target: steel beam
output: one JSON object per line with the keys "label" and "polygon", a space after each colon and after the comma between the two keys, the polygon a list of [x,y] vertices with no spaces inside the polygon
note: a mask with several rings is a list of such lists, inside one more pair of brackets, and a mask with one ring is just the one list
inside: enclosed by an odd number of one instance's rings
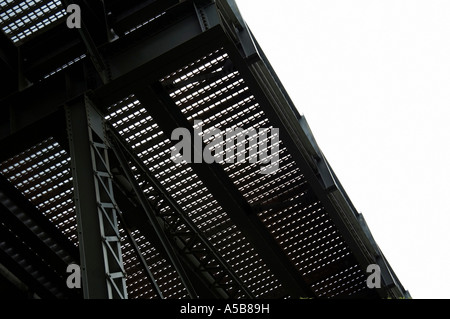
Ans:
{"label": "steel beam", "polygon": [[70,256],[72,260],[78,262],[79,258],[79,253],[75,245],[53,224],[19,191],[2,175],[0,173],[0,190],[10,200],[25,214],[27,218],[33,221],[41,231],[45,232],[53,240]]}
{"label": "steel beam", "polygon": [[321,202],[331,218],[338,228],[347,244],[355,256],[363,271],[368,264],[375,263],[375,251],[362,231],[356,219],[356,212],[351,204],[347,200],[335,183],[336,178],[331,171],[325,171],[330,169],[323,154],[316,152],[314,146],[311,141],[310,133],[301,126],[301,117],[285,91],[259,46],[256,40],[253,40],[260,55],[260,61],[249,63],[232,41],[225,41],[224,45],[235,65],[258,101],[259,104],[274,126],[279,128],[281,139],[289,151],[317,197]]}
{"label": "steel beam", "polygon": [[[14,271],[12,272],[16,277],[20,278],[23,283],[29,287],[30,294],[34,293],[41,298],[55,299],[55,296],[45,287],[31,274],[26,270],[22,268],[21,264],[2,249],[0,249],[0,263],[4,265],[8,269]],[[5,231],[0,224],[0,240],[5,240],[3,231]],[[8,245],[7,249],[11,249]]]}
{"label": "steel beam", "polygon": [[[202,34],[203,30],[193,6],[180,16],[174,16],[172,21],[167,17],[168,13],[159,19],[166,20],[167,25],[158,32],[150,36],[142,37],[140,30],[131,33],[130,36],[118,40],[111,44],[110,51],[114,51],[127,46],[129,49],[125,51],[122,49],[120,54],[110,55],[109,60],[111,68],[111,78],[116,79],[125,74],[135,69],[140,68],[157,57]],[[211,28],[219,24],[219,18],[212,9],[207,8],[209,24]],[[154,30],[146,30],[147,33],[152,33]],[[168,64],[173,61],[167,60]],[[163,21],[160,26],[164,26]],[[133,37],[135,42],[132,44]]]}
{"label": "steel beam", "polygon": [[[28,42],[22,46],[24,56],[27,60],[23,71],[34,83],[20,92],[16,90],[13,94],[1,97],[0,113],[13,116],[16,122],[22,127],[50,114],[72,99],[91,90],[97,91],[94,96],[102,99],[101,105],[109,105],[128,94],[145,79],[156,80],[165,75],[166,70],[180,67],[209,47],[217,46],[216,38],[221,29],[218,25],[218,19],[210,6],[207,11],[210,28],[207,32],[203,32],[193,6],[184,3],[176,6],[170,10],[181,11],[181,18],[176,15],[167,13],[168,17],[164,17],[164,21],[159,24],[157,30],[147,30],[137,31],[125,37],[104,45],[96,51],[108,61],[108,66],[112,81],[105,86],[100,80],[91,63],[79,62],[48,78],[38,82],[44,75],[83,53],[83,42],[69,32],[66,27],[54,31],[60,31],[50,37],[56,41],[51,41],[46,38],[38,39]],[[52,53],[40,54],[43,50],[49,48]],[[2,129],[8,125],[3,116]],[[34,111],[38,108],[42,111],[38,114]],[[62,41],[61,47],[55,46]],[[41,47],[44,42],[46,47]]]}
{"label": "steel beam", "polygon": [[[280,281],[291,297],[314,296],[313,292],[306,285],[298,271],[259,219],[243,196],[238,190],[219,164],[191,164],[192,168],[218,202],[252,245],[266,264]],[[171,136],[173,130],[180,127],[186,128],[194,135],[193,128],[160,84],[159,83],[135,93],[137,97],[167,136]]]}
{"label": "steel beam", "polygon": [[[230,291],[225,291],[217,281],[212,274],[207,275],[206,267],[200,262],[192,251],[188,246],[197,246],[217,267],[216,272],[221,272],[230,278],[234,283],[229,285],[236,287],[236,292],[240,290],[244,294],[249,298],[255,298],[250,289],[245,285],[225,259],[221,255],[207,238],[184,211],[180,206],[165,189],[161,183],[154,177],[146,166],[113,128],[109,127],[110,143],[113,149],[121,163],[122,168],[128,166],[128,158],[131,165],[135,167],[139,175],[153,188],[155,200],[166,204],[171,208],[171,213],[162,214],[155,212],[155,216],[160,219],[168,232],[177,244],[181,255],[185,255],[185,259],[189,261],[197,272],[201,273],[212,289],[217,289],[217,296],[227,297],[231,298]],[[183,225],[184,235],[182,236],[176,232],[177,225]],[[152,206],[157,212],[157,207]],[[173,217],[166,219],[167,216]],[[126,176],[129,178],[133,176]]]}
{"label": "steel beam", "polygon": [[8,81],[4,81],[0,87],[0,96],[4,96],[9,94],[17,89],[18,77],[18,63],[19,59],[18,50],[13,44],[6,36],[3,32],[0,32],[0,70],[3,77],[8,79]]}
{"label": "steel beam", "polygon": [[[136,199],[128,192],[124,190],[118,179],[122,179],[123,178],[115,175],[116,186],[115,191],[115,196],[119,207],[122,213],[121,217],[124,221],[124,224],[132,230],[138,229],[141,234],[145,237],[146,241],[150,242],[163,259],[170,260],[168,255],[149,222],[145,212]],[[207,283],[205,283],[200,275],[185,258],[181,258],[184,269],[190,279],[199,298],[219,298]],[[149,281],[153,280],[147,275]]]}
{"label": "steel beam", "polygon": [[[35,289],[44,293],[43,297],[47,296],[53,298],[63,298],[68,289],[66,285],[65,279],[55,272],[55,269],[36,251],[34,245],[25,240],[16,234],[16,228],[14,228],[2,218],[0,225],[0,242],[2,242],[0,249],[2,261],[9,269],[14,271],[18,277],[22,278],[28,282]],[[0,214],[6,216],[6,208],[0,204]],[[23,274],[24,272],[29,273],[33,280],[28,281],[29,276]]]}
{"label": "steel beam", "polygon": [[3,265],[0,262],[0,299],[21,299],[37,297],[24,282],[15,275]]}
{"label": "steel beam", "polygon": [[87,90],[85,73],[82,62],[63,73],[33,85],[20,92],[17,91],[4,99],[0,101],[0,113],[9,116],[9,121],[3,124],[4,126],[9,125],[5,130],[10,133],[16,132],[40,120],[44,120],[49,116],[61,109],[64,103],[82,94]]}
{"label": "steel beam", "polygon": [[114,30],[118,35],[122,35],[126,32],[130,30],[138,24],[143,23],[156,16],[161,13],[165,12],[172,7],[180,4],[180,0],[143,0],[136,5],[130,8],[123,10],[123,9],[114,16],[112,23]]}
{"label": "steel beam", "polygon": [[[0,154],[0,162],[12,157],[15,155],[20,153],[51,136],[59,136],[65,133],[65,123],[64,112],[60,111],[56,111],[42,119],[36,120],[33,124],[22,126],[23,124],[17,122],[5,124],[5,130],[4,134],[0,135],[0,148],[2,151]],[[10,121],[14,122],[14,115],[10,116]]]}
{"label": "steel beam", "polygon": [[152,226],[169,258],[171,263],[176,270],[182,282],[191,298],[196,299],[198,296],[196,291],[190,280],[186,274],[185,270],[179,259],[179,257],[174,246],[159,222],[157,218],[156,213],[143,192],[135,178],[133,173],[127,161],[123,152],[118,145],[111,144],[123,171],[126,177],[133,189],[134,193],[137,197],[140,204],[144,210]]}
{"label": "steel beam", "polygon": [[[164,298],[154,277],[143,256],[138,244],[134,240],[131,230],[138,229],[143,236],[150,242],[165,260],[170,260],[169,256],[150,225],[148,218],[144,210],[136,198],[129,193],[130,186],[122,184],[124,176],[118,174],[120,165],[114,155],[110,159],[110,166],[114,176],[114,196],[119,208],[118,215],[123,225],[123,229],[129,238],[132,245],[145,270],[148,279],[160,298]],[[207,283],[204,282],[201,274],[194,269],[189,261],[182,257],[181,261],[186,272],[200,298],[219,298]],[[62,137],[57,141],[69,152],[69,145],[66,137]]]}
{"label": "steel beam", "polygon": [[[178,29],[178,35],[175,28],[163,34],[159,34],[158,38],[154,39],[153,43],[150,37],[146,43],[140,42],[138,48],[130,48],[115,60],[119,63],[115,65],[111,64],[113,79],[111,82],[93,91],[91,97],[99,107],[107,107],[128,95],[133,94],[135,90],[144,87],[146,83],[151,83],[157,81],[167,74],[168,70],[175,70],[212,51],[220,47],[220,40],[224,35],[222,28],[219,26],[212,27],[208,30],[202,33],[196,16],[191,16],[196,20],[189,23],[198,25],[196,34],[188,34]],[[138,62],[134,59],[139,54],[143,59]],[[123,46],[117,41],[110,44]],[[158,51],[151,51],[156,47]],[[172,37],[173,42],[168,41]],[[132,64],[129,60],[133,60]]]}
{"label": "steel beam", "polygon": [[[76,296],[76,291],[71,290],[66,286],[65,281],[67,263],[61,259],[61,256],[57,255],[55,251],[48,246],[26,225],[4,204],[0,202],[0,223],[7,225],[9,228],[14,230],[14,234],[29,247],[30,251],[39,256],[39,263],[35,264],[41,266],[42,271],[45,271],[46,278],[56,286],[65,296],[75,298]],[[2,197],[1,191],[0,193],[0,197]],[[1,201],[5,198],[0,198]]]}
{"label": "steel beam", "polygon": [[103,118],[84,97],[66,105],[66,111],[68,138],[69,142],[74,189],[74,197],[76,212],[81,265],[83,294],[85,299],[98,299],[127,298],[127,294],[125,281],[116,211],[117,206],[114,200],[111,177],[107,155],[107,147],[104,143],[103,126]]}
{"label": "steel beam", "polygon": [[87,50],[89,56],[95,68],[104,84],[109,81],[108,66],[103,56],[98,49],[100,45],[105,43],[110,39],[108,27],[106,21],[106,15],[104,11],[103,1],[99,1],[91,2],[75,0],[70,1],[66,0],[63,0],[66,6],[72,3],[78,4],[82,13],[81,28],[77,29],[78,32]]}
{"label": "steel beam", "polygon": [[[61,19],[53,24],[37,31],[25,39],[26,41],[20,46],[23,51],[23,55],[26,60],[24,63],[24,74],[35,86],[38,82],[42,81],[43,77],[47,75],[76,58],[86,53],[85,46],[77,31],[72,29],[67,28],[65,19]],[[49,28],[48,31],[44,29]]]}
{"label": "steel beam", "polygon": [[123,228],[140,262],[148,279],[151,284],[157,295],[160,299],[164,299],[164,297],[157,282],[146,261],[137,242],[136,241],[129,226],[127,225],[126,220],[123,216],[123,213],[119,211],[118,215],[120,220],[123,225]]}
{"label": "steel beam", "polygon": [[305,119],[298,112],[255,39],[254,44],[260,57],[259,61],[248,62],[247,57],[242,55],[234,44],[229,41],[225,42],[225,46],[237,68],[254,94],[263,110],[275,126],[280,128],[281,138],[309,183],[312,189],[325,208],[329,215],[340,231],[363,271],[368,265],[376,262],[376,247],[371,244],[369,239],[359,224],[357,219],[358,213],[345,192],[314,139]]}
{"label": "steel beam", "polygon": [[[223,46],[273,125],[279,128],[284,143],[339,230],[361,266],[380,261],[385,267],[385,273],[391,272],[377,246],[372,243],[358,222],[356,210],[315,142],[304,118],[298,113],[284,88],[239,13],[233,0],[217,0],[215,5],[210,5],[211,1],[157,1],[144,1],[141,5],[123,6],[131,8],[128,12],[116,19],[117,27],[123,31],[134,24],[134,18],[144,19],[151,11],[155,13],[168,9],[154,31],[148,25],[100,48],[107,19],[98,24],[91,19],[89,23],[101,26],[98,37],[84,39],[97,67],[103,73],[106,67],[103,55],[111,66],[111,83],[104,85],[98,81],[91,86],[85,85],[87,64],[70,72],[52,77],[14,94],[2,101],[0,137],[8,137],[0,141],[0,145],[13,145],[16,138],[23,141],[30,132],[32,127],[38,127],[36,120],[43,119],[56,112],[59,106],[66,103],[67,124],[76,123],[68,126],[77,204],[77,215],[81,222],[82,240],[92,239],[94,244],[92,248],[84,244],[80,247],[94,263],[85,271],[95,283],[95,267],[100,264],[100,257],[95,256],[103,243],[96,233],[94,211],[98,212],[96,202],[101,181],[109,183],[107,169],[94,177],[95,167],[92,155],[101,161],[108,158],[94,154],[103,150],[87,145],[91,134],[96,134],[102,144],[102,118],[95,116],[94,122],[88,122],[91,118],[83,102],[70,100],[92,88],[97,90],[93,95],[105,108],[119,99],[134,92],[169,137],[173,128],[190,126],[160,86],[146,87],[150,83],[155,83],[168,73],[215,49]],[[300,293],[310,294],[285,255],[251,210],[248,204],[219,165],[193,165],[194,170],[233,219],[240,227],[264,259],[293,295]],[[11,47],[10,40],[6,51],[0,52],[2,68],[14,77],[14,88],[21,77],[20,72],[34,81],[57,64],[72,56],[74,47],[77,54],[83,50],[82,42],[74,36],[60,45],[58,41],[53,41],[52,51],[57,50],[56,59],[45,59],[42,45],[37,55],[33,51],[36,41],[27,39],[20,52]],[[67,29],[55,24],[48,30],[58,32],[58,39],[65,38]],[[21,64],[21,53],[33,64]],[[12,147],[10,153],[1,153],[4,159],[19,149]],[[12,88],[5,87],[5,94],[9,94]],[[39,108],[40,112],[36,118],[34,110]],[[396,278],[394,273],[388,279]],[[88,26],[83,32],[92,29]]]}

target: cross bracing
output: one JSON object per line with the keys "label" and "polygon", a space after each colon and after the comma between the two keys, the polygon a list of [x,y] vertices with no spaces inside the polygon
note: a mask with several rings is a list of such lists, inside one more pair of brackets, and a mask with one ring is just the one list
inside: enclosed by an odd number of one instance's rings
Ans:
{"label": "cross bracing", "polygon": [[[0,261],[5,276],[23,284],[18,289],[21,296],[48,298],[235,298],[357,297],[376,298],[408,296],[371,235],[361,214],[356,211],[315,140],[303,115],[299,114],[232,0],[200,1],[72,1],[81,7],[82,29],[69,29],[65,24],[67,1],[5,1],[0,5],[1,71],[10,81],[1,88],[0,183],[1,224],[0,239]],[[269,155],[279,168],[271,174],[262,174],[258,161],[236,161],[242,148],[225,135],[226,128],[278,129],[276,154]],[[215,163],[174,161],[171,133],[181,127],[194,135],[198,129],[197,121],[201,121],[204,135],[216,128],[222,132],[222,152]],[[67,264],[78,263],[82,268],[82,290],[69,289],[65,283]],[[369,289],[366,283],[368,264],[380,264],[382,288]],[[226,153],[232,154],[231,161],[226,161]],[[206,136],[203,147],[212,139]],[[200,147],[192,142],[193,152]]]}

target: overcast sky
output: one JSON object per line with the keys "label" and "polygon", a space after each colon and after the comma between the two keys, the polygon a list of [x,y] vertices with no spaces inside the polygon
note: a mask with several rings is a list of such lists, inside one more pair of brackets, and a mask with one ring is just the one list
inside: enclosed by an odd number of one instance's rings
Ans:
{"label": "overcast sky", "polygon": [[364,216],[375,239],[405,288],[410,291],[413,298],[450,298],[450,207],[450,0],[236,0],[242,14],[298,109],[307,119],[319,145],[355,206]]}

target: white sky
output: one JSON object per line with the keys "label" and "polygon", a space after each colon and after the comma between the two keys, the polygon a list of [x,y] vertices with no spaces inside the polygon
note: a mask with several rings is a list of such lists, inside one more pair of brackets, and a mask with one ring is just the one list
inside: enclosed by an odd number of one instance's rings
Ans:
{"label": "white sky", "polygon": [[242,14],[298,109],[307,119],[319,145],[355,206],[364,216],[378,244],[405,288],[410,291],[413,298],[449,298],[450,272],[450,210],[448,201],[450,192],[450,0],[236,0]]}

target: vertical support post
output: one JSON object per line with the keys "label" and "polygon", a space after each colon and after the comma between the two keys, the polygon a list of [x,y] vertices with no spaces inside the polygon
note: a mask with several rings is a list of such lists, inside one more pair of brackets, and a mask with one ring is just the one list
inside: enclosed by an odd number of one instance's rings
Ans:
{"label": "vertical support post", "polygon": [[112,175],[109,168],[108,149],[104,134],[104,120],[102,115],[98,113],[85,97],[66,106],[66,118],[71,160],[71,168],[72,172],[80,254],[81,270],[83,294],[85,299],[127,299],[127,293],[120,241],[117,214],[117,205],[114,199],[112,180]]}

